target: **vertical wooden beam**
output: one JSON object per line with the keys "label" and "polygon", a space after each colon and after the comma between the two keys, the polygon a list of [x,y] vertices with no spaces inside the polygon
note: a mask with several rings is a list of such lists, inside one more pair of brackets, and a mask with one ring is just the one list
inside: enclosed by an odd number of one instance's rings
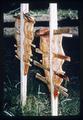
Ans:
{"label": "vertical wooden beam", "polygon": [[53,78],[52,80],[53,76],[53,66],[52,62],[53,54],[52,55],[53,49],[52,51],[53,41],[52,43],[53,39],[53,30],[56,29],[57,29],[57,3],[50,3],[50,73],[51,87],[51,106],[52,116],[58,116],[58,97],[54,98],[54,91]]}
{"label": "vertical wooden beam", "polygon": [[21,56],[20,54],[21,58],[20,67],[20,71],[21,85],[21,89],[20,87],[21,91],[21,103],[23,107],[26,103],[27,95],[27,75],[24,75],[24,64],[23,60],[24,48],[23,44],[24,40],[24,21],[23,14],[28,12],[29,10],[29,4],[22,3],[20,6],[20,18],[21,22],[20,27],[20,37],[21,51],[20,52]]}

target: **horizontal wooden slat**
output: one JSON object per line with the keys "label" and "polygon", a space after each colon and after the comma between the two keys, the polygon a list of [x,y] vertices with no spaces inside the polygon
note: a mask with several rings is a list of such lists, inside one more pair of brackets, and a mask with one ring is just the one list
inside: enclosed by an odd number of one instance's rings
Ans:
{"label": "horizontal wooden slat", "polygon": [[[72,30],[70,30],[70,34],[65,33],[67,34],[62,34],[64,38],[66,35],[66,37],[70,36],[69,37],[73,36],[77,36],[78,34],[78,27],[68,27]],[[15,34],[15,28],[13,27],[5,27],[4,30],[4,35],[9,36],[11,36]],[[34,31],[41,28],[40,25],[39,27],[35,27],[34,30]],[[64,28],[66,28],[65,26]],[[71,34],[72,32],[72,36]],[[48,28],[48,27],[47,26],[47,28]]]}
{"label": "horizontal wooden slat", "polygon": [[70,32],[70,29],[68,28],[59,28],[58,30],[54,30],[54,34],[57,34],[68,33]]}

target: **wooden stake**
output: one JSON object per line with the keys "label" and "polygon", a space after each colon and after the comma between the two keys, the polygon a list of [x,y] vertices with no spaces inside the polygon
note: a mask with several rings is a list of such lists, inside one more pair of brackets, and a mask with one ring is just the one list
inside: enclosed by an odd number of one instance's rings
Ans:
{"label": "wooden stake", "polygon": [[54,94],[54,88],[53,81],[52,77],[53,79],[53,69],[52,60],[53,56],[52,52],[53,52],[52,48],[53,44],[52,42],[53,38],[53,30],[56,29],[57,29],[57,4],[55,3],[50,3],[50,73],[51,87],[51,108],[52,116],[58,116],[58,95],[55,99],[54,96],[53,92]]}
{"label": "wooden stake", "polygon": [[45,66],[35,60],[33,60],[33,64],[37,66],[38,67],[39,67],[48,71],[50,71],[50,69],[45,67]]}
{"label": "wooden stake", "polygon": [[24,40],[24,21],[23,14],[27,13],[29,10],[29,4],[22,3],[20,7],[21,7],[20,10],[21,8],[20,13],[20,18],[21,22],[20,27],[20,33],[21,47],[20,55],[21,57],[20,67],[21,75],[20,73],[21,81],[21,101],[22,107],[25,106],[27,97],[27,75],[24,75],[24,64],[23,60],[24,48],[23,44]]}
{"label": "wooden stake", "polygon": [[[60,59],[63,59],[70,62],[71,60],[71,58],[70,57],[65,55],[66,56],[59,54],[54,53],[56,52],[52,52],[54,57],[56,57]],[[44,54],[42,53],[47,54],[49,53],[49,51],[45,53],[41,50],[38,48],[36,48],[35,51],[40,54]]]}
{"label": "wooden stake", "polygon": [[37,78],[46,84],[47,84],[46,78],[41,75],[38,73],[36,73],[36,78]]}
{"label": "wooden stake", "polygon": [[[50,71],[50,69],[45,67],[45,66],[35,60],[33,60],[33,64],[36,66],[48,71]],[[59,73],[53,70],[54,74],[55,74],[61,78],[63,78],[65,80],[69,81],[68,77],[67,76],[62,74],[63,73]]]}
{"label": "wooden stake", "polygon": [[44,54],[43,53],[39,48],[36,48],[35,51],[40,54]]}
{"label": "wooden stake", "polygon": [[63,59],[70,62],[71,58],[70,60],[70,57],[65,55],[66,56],[59,54],[53,53],[54,55],[54,57],[56,57],[60,59]]}
{"label": "wooden stake", "polygon": [[[48,84],[48,82],[45,77],[41,75],[38,73],[36,73],[36,78],[37,78],[46,84]],[[61,92],[68,92],[68,89],[60,85],[61,86],[57,85],[54,85],[55,87],[61,90]]]}

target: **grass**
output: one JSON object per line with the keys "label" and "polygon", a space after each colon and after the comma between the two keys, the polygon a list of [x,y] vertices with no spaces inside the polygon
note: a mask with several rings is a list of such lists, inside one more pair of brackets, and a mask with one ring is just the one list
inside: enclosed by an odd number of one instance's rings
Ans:
{"label": "grass", "polygon": [[45,95],[37,96],[29,95],[27,100],[27,104],[26,105],[23,109],[24,112],[23,113],[24,116],[50,116],[51,112],[50,114],[50,104],[48,98],[47,99]]}
{"label": "grass", "polygon": [[[42,95],[38,96],[40,97],[31,95],[29,96],[28,97],[28,98],[26,106],[24,107],[24,111],[23,115],[26,116],[51,116],[51,105],[49,101],[49,98],[46,97],[46,95]],[[77,96],[76,92],[72,90],[72,95],[67,98],[63,96],[60,94],[59,101],[59,110],[58,112],[59,116],[70,116],[79,115],[80,113],[80,100],[79,96]]]}
{"label": "grass", "polygon": [[[74,115],[72,116],[77,115],[81,114],[80,113],[80,98],[75,96],[75,97],[64,98],[64,100],[61,96],[60,101],[60,103],[59,108],[61,112],[61,115],[65,116]],[[73,93],[74,93],[74,92],[73,91]],[[62,99],[62,100],[61,101],[61,99]]]}
{"label": "grass", "polygon": [[[22,109],[20,105],[20,96],[17,91],[17,88],[12,87],[12,89],[10,86],[5,89],[8,89],[4,92],[6,92],[5,96],[6,94],[5,98],[6,97],[5,99],[7,100],[7,99],[9,100],[9,104],[8,101],[6,102],[7,104],[7,106],[5,103],[4,111],[6,111],[5,114],[9,116],[21,116],[19,115],[28,116],[51,116],[51,106],[50,99],[45,93],[44,95],[41,91],[41,94],[36,95],[30,94],[27,96],[27,102],[25,106],[23,107],[23,111],[22,113]],[[60,93],[59,100],[59,116],[64,116],[75,115],[79,115],[80,113],[80,98],[78,89],[76,92],[73,88],[70,88],[69,91],[69,97],[67,98],[65,97],[61,94]],[[11,90],[11,92],[8,91]]]}
{"label": "grass", "polygon": [[[7,103],[8,105],[4,108],[4,112],[5,111],[12,115],[13,113],[13,116],[21,116],[19,115],[28,116],[51,116],[51,109],[50,98],[45,94],[36,95],[30,94],[27,96],[27,102],[24,108],[23,107],[23,112],[22,114],[22,109],[20,105],[20,98],[19,94],[17,95],[16,91],[18,90],[14,90],[17,88],[13,88],[11,94],[10,92],[10,97],[8,93],[6,96],[7,98],[8,96],[11,102]],[[77,93],[77,92],[72,89],[70,91],[70,96],[67,98],[63,96],[61,95],[63,94],[60,94],[59,99],[59,116],[64,116],[75,115],[79,115],[80,113],[80,98]],[[7,114],[6,112],[5,114]]]}

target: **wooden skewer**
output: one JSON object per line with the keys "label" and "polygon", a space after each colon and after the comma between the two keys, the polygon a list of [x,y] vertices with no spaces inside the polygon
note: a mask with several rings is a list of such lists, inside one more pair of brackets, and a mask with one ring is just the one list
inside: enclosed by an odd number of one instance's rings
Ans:
{"label": "wooden skewer", "polygon": [[38,62],[34,60],[33,63],[35,65],[43,69],[45,69],[49,71],[49,68],[47,68]]}
{"label": "wooden skewer", "polygon": [[15,46],[16,48],[21,46],[19,45],[14,44],[14,48]]}
{"label": "wooden skewer", "polygon": [[40,54],[44,54],[42,53],[47,54],[48,54],[48,52],[44,52],[38,48],[36,48],[35,51]]}
{"label": "wooden skewer", "polygon": [[26,59],[22,60],[26,63],[29,61],[32,62],[34,60],[31,58]]}
{"label": "wooden skewer", "polygon": [[35,51],[40,54],[44,54],[43,53],[39,48],[36,48]]}
{"label": "wooden skewer", "polygon": [[32,53],[28,53],[28,55],[33,56],[33,54]]}
{"label": "wooden skewer", "polygon": [[36,73],[36,78],[37,78],[46,84],[47,84],[46,78],[41,75],[38,73]]}
{"label": "wooden skewer", "polygon": [[20,31],[18,30],[16,30],[16,33],[20,35]]}
{"label": "wooden skewer", "polygon": [[29,57],[29,61],[33,62],[32,61],[34,60],[30,58]]}
{"label": "wooden skewer", "polygon": [[[66,93],[68,90],[62,86],[60,86],[56,85],[57,89],[59,88],[61,92],[64,96],[68,97],[68,94]],[[37,78],[46,84],[47,84],[47,82],[46,78],[41,75],[38,73],[36,74],[36,78]]]}
{"label": "wooden skewer", "polygon": [[42,62],[42,60],[39,61]]}
{"label": "wooden skewer", "polygon": [[[68,94],[66,93],[68,90],[62,86],[54,85],[58,88],[57,89],[59,88],[61,92],[64,96],[68,97]],[[38,73],[36,74],[36,78],[37,78],[46,84],[47,84],[47,81],[45,77],[44,77]]]}
{"label": "wooden skewer", "polygon": [[20,54],[18,50],[15,50],[16,55],[19,56],[20,56]]}
{"label": "wooden skewer", "polygon": [[15,56],[16,58],[20,60],[20,59],[16,54]]}
{"label": "wooden skewer", "polygon": [[[60,58],[58,59],[63,59],[70,62],[71,60],[72,59],[68,56],[66,56],[59,54],[55,54],[53,51],[54,57]],[[40,54],[44,54],[43,53],[39,48],[36,48],[36,52]],[[48,55],[48,52],[47,53]]]}
{"label": "wooden skewer", "polygon": [[30,63],[26,63],[31,67],[32,65]]}
{"label": "wooden skewer", "polygon": [[[17,55],[14,56],[20,60],[19,56]],[[32,62],[33,61],[30,57],[29,60],[30,61]],[[23,61],[26,63],[27,63],[25,60]]]}
{"label": "wooden skewer", "polygon": [[17,47],[16,43],[15,45],[14,43],[14,47]]}
{"label": "wooden skewer", "polygon": [[64,90],[59,88],[56,86],[56,90],[59,90],[59,93],[61,93],[66,97],[68,97],[68,95]]}
{"label": "wooden skewer", "polygon": [[[55,58],[56,57],[57,57],[61,59],[65,59],[69,61],[70,61],[70,57],[69,56],[65,56],[60,54],[55,54],[55,52],[53,52]],[[36,48],[35,51],[40,54],[44,54],[42,53],[46,54],[44,53],[48,54],[50,52],[44,52],[38,48]]]}
{"label": "wooden skewer", "polygon": [[69,81],[69,78],[67,76],[60,73],[57,73],[55,70],[54,72],[55,74],[60,77],[64,79],[65,80]]}
{"label": "wooden skewer", "polygon": [[[35,65],[39,67],[48,71],[50,71],[50,69],[45,67],[45,66],[34,60],[33,63]],[[69,81],[68,77],[65,75],[60,74],[62,73],[56,73],[58,72],[54,71],[55,74],[61,78],[63,78],[65,80]]]}
{"label": "wooden skewer", "polygon": [[68,92],[68,89],[60,85],[56,85],[56,83],[54,86],[59,88],[59,89],[64,91],[67,92]]}
{"label": "wooden skewer", "polygon": [[70,96],[65,92],[62,90],[60,90],[62,94],[66,97]]}
{"label": "wooden skewer", "polygon": [[54,54],[54,57],[56,57],[60,59],[63,59],[67,61],[71,61],[70,57],[68,56],[66,56],[59,54],[52,53]]}
{"label": "wooden skewer", "polygon": [[15,50],[15,53],[18,54],[18,52],[19,51]]}
{"label": "wooden skewer", "polygon": [[60,85],[59,88],[64,91],[67,92],[68,92],[68,89]]}
{"label": "wooden skewer", "polygon": [[32,47],[36,48],[36,45],[35,45],[31,43],[29,43]]}
{"label": "wooden skewer", "polygon": [[[36,45],[35,45],[31,43],[29,43],[32,47],[36,48]],[[20,45],[18,45],[14,44],[14,47],[20,47]]]}
{"label": "wooden skewer", "polygon": [[[41,80],[45,83],[47,84],[48,83],[45,77],[44,77],[38,73],[36,74],[36,78],[37,78]],[[54,85],[57,87],[62,90],[66,92],[69,92],[67,91],[69,90],[64,87],[60,85],[61,86],[58,85]]]}

